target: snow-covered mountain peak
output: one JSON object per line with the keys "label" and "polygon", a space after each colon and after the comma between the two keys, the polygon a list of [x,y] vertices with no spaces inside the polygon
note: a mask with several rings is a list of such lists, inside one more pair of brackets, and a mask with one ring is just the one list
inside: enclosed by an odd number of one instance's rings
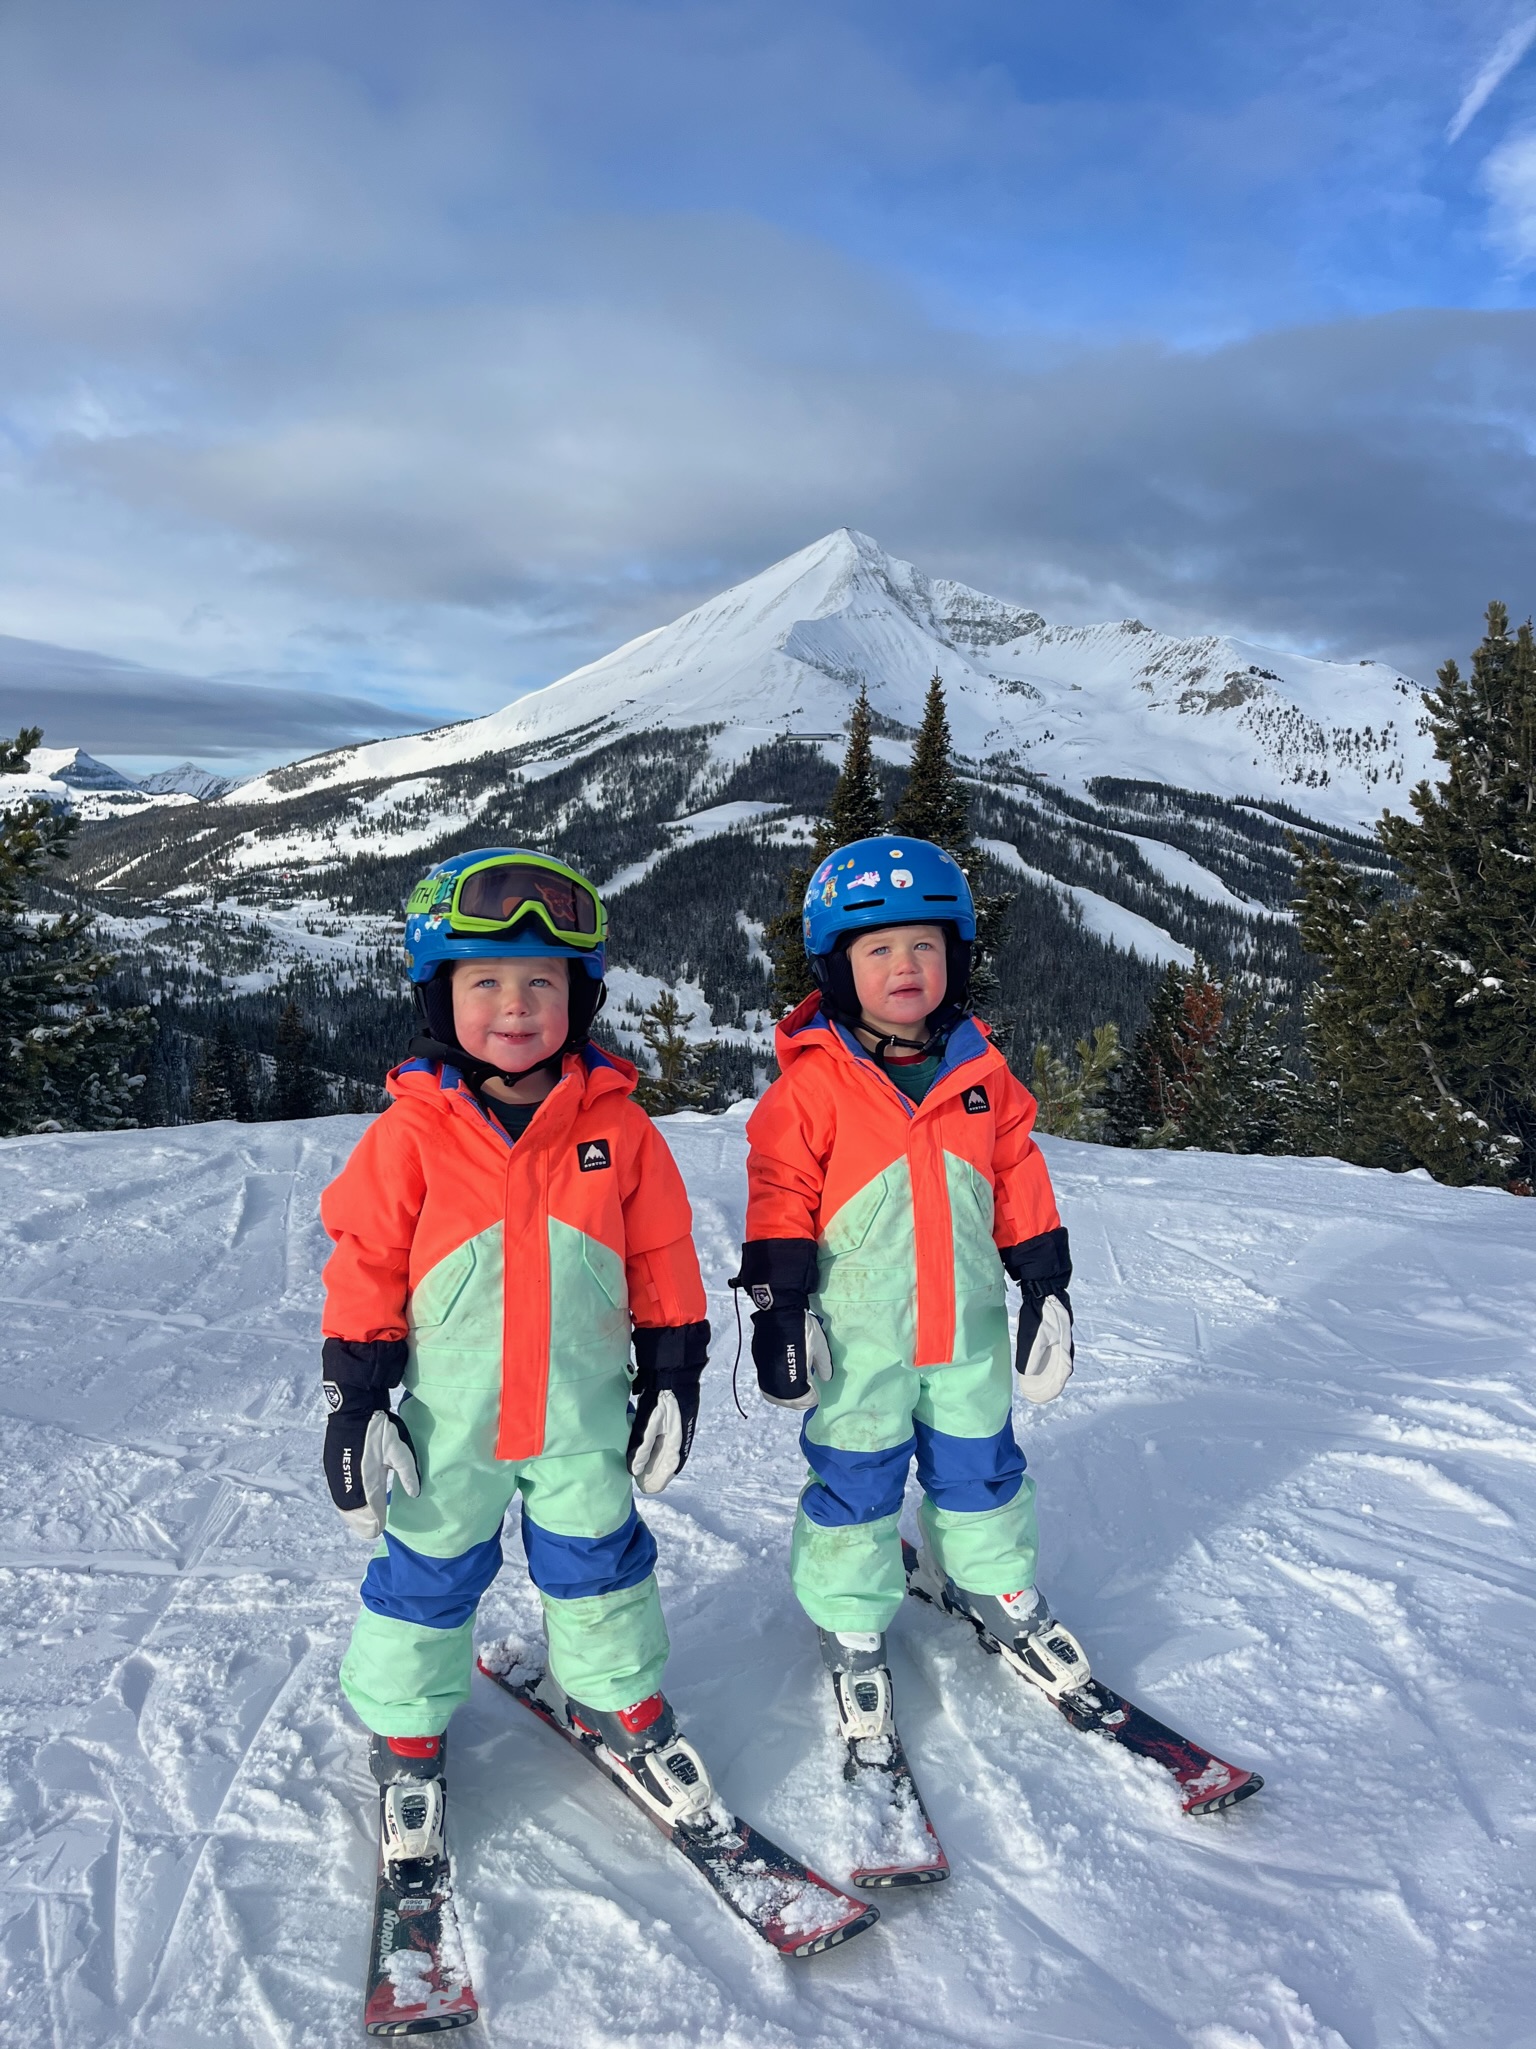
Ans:
{"label": "snow-covered mountain peak", "polygon": [[80,790],[105,791],[131,791],[140,787],[136,780],[123,772],[94,758],[82,748],[54,748],[41,746],[32,750],[28,758],[29,772]]}
{"label": "snow-covered mountain peak", "polygon": [[772,735],[838,736],[861,686],[888,730],[915,727],[930,676],[944,676],[957,748],[975,760],[998,756],[1072,786],[1104,774],[1175,783],[1223,795],[1294,801],[1315,817],[1362,826],[1429,769],[1428,746],[1416,730],[1417,686],[1375,663],[1341,664],[1267,650],[1214,634],[1179,640],[1132,620],[1089,626],[1052,626],[1036,611],[916,569],[858,531],[842,527],[682,615],[485,718],[316,757],[244,784],[235,802],[277,801],[301,791],[416,775],[490,754],[515,753],[526,773],[642,728],[718,726],[720,754],[737,758]]}

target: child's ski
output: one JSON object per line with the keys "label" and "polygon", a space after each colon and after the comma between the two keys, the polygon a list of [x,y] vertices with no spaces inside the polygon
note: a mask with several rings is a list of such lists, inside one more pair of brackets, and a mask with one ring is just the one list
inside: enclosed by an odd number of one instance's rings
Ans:
{"label": "child's ski", "polygon": [[[1057,1697],[1040,1691],[1074,1728],[1097,1733],[1165,1768],[1178,1783],[1184,1813],[1204,1816],[1234,1805],[1260,1790],[1264,1780],[1257,1774],[1227,1763],[1150,1716],[1097,1680],[1091,1679],[1081,1687]],[[908,1592],[973,1627],[984,1650],[998,1655],[1000,1646],[971,1616],[947,1603],[941,1594],[921,1581],[917,1550],[903,1540]]]}
{"label": "child's ski", "polygon": [[377,1877],[365,2000],[364,2027],[369,2036],[395,2036],[436,2032],[463,2027],[477,2020],[478,2007],[464,1954],[454,1903],[448,1858],[412,1859],[387,1864],[381,1854]]}
{"label": "child's ski", "polygon": [[566,1726],[538,1693],[543,1671],[525,1661],[519,1646],[486,1646],[477,1660],[479,1670],[573,1746],[626,1793],[711,1886],[724,1903],[784,1957],[807,1957],[841,1944],[875,1924],[879,1911],[828,1883],[751,1826],[715,1804],[701,1825],[666,1822],[634,1793],[626,1775],[597,1738]]}
{"label": "child's ski", "polygon": [[894,1731],[883,1737],[848,1741],[845,1773],[855,1810],[857,1863],[850,1882],[864,1890],[912,1887],[941,1881],[949,1877],[949,1867],[908,1764],[899,1736]]}

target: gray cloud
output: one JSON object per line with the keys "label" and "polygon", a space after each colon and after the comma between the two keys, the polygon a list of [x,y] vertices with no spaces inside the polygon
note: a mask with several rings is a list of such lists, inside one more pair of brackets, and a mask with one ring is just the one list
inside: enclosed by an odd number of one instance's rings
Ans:
{"label": "gray cloud", "polygon": [[[141,754],[157,751],[293,751],[413,722],[368,701],[410,702],[425,722],[502,703],[844,522],[920,563],[1072,619],[1124,615],[1429,667],[1470,640],[1487,596],[1531,605],[1536,315],[1472,310],[1333,317],[1371,295],[1324,291],[1329,316],[1197,348],[1068,333],[1075,316],[1119,334],[1183,297],[1169,332],[1227,335],[1305,295],[1294,234],[1327,219],[1334,272],[1357,247],[1388,249],[1428,207],[1406,164],[1419,131],[1439,149],[1449,88],[1489,45],[1485,8],[1451,9],[1454,50],[1433,41],[1444,7],[1264,10],[1300,67],[1254,61],[1265,86],[1215,94],[1171,83],[1206,44],[1187,15],[1176,46],[1134,6],[1092,16],[1146,37],[1159,77],[1054,100],[991,68],[914,60],[912,34],[951,34],[928,9],[632,7],[446,3],[429,28],[396,0],[202,10],[173,0],[74,0],[63,10],[0,9],[0,625],[37,643],[81,640],[139,660],[142,672],[55,682],[52,736]],[[1311,179],[1313,213],[1279,225],[1255,196]],[[1389,69],[1395,49],[1435,75],[1429,101]],[[1321,89],[1346,44],[1348,93]],[[1390,196],[1390,233],[1360,164]],[[190,738],[179,691],[203,708]]]}
{"label": "gray cloud", "polygon": [[271,759],[318,751],[360,739],[413,729],[423,723],[421,715],[387,711],[374,703],[324,692],[180,676],[82,651],[0,635],[0,732],[14,734],[24,726],[42,725],[47,745],[81,745],[94,755],[195,756],[221,760]]}
{"label": "gray cloud", "polygon": [[1536,493],[1527,451],[1536,428],[1536,314],[1468,311],[1412,312],[1268,334],[1196,353],[1144,343],[1022,351],[939,333],[879,281],[751,224],[694,223],[687,234],[629,231],[617,256],[595,235],[567,255],[604,284],[643,266],[652,281],[615,326],[597,289],[474,317],[426,315],[353,330],[330,363],[312,366],[305,407],[220,436],[127,435],[54,449],[56,479],[177,520],[237,531],[283,558],[281,575],[306,594],[409,612],[420,639],[443,648],[471,617],[496,620],[506,642],[502,671],[539,681],[842,523],[857,525],[924,565],[1077,619],[1134,613],[1181,630],[1220,628],[1341,654],[1382,653],[1423,673],[1467,641],[1489,596],[1535,602]]}

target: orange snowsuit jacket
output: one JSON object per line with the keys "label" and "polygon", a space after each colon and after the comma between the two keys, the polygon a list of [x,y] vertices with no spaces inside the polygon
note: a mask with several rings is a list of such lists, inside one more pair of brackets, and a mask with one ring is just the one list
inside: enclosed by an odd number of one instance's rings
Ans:
{"label": "orange snowsuit jacket", "polygon": [[1032,1137],[1036,1102],[1010,1070],[980,1020],[966,1019],[950,1035],[941,1069],[920,1106],[912,1104],[851,1038],[823,1016],[815,993],[778,1025],[775,1048],[781,1071],[749,1119],[747,1239],[822,1240],[845,1207],[885,1176],[891,1195],[872,1225],[888,1241],[880,1263],[913,1271],[916,1299],[916,1366],[947,1364],[956,1354],[956,1265],[976,1207],[968,1196],[958,1214],[952,1195],[969,1187],[990,1191],[991,1240],[1002,1249],[1060,1228],[1060,1221],[1044,1159]]}
{"label": "orange snowsuit jacket", "polygon": [[[551,1345],[601,1344],[613,1312],[596,1276],[612,1271],[611,1291],[627,1289],[629,1320],[648,1327],[686,1325],[704,1319],[706,1303],[691,1231],[691,1211],[681,1177],[662,1135],[630,1096],[637,1070],[628,1062],[592,1046],[566,1057],[561,1077],[515,1146],[454,1069],[421,1059],[406,1062],[387,1077],[391,1106],[364,1133],[340,1175],[323,1192],[322,1220],[336,1247],[325,1268],[324,1334],[353,1341],[407,1337],[411,1293],[457,1249],[499,1228],[502,1280],[502,1385],[496,1456],[510,1461],[534,1457],[543,1447]],[[590,1296],[592,1312],[590,1337],[579,1328]]]}

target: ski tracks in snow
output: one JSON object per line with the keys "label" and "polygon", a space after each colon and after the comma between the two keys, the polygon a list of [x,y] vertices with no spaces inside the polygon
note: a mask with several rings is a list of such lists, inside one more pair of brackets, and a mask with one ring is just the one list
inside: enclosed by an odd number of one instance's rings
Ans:
{"label": "ski tracks in snow", "polygon": [[[882,1899],[883,1928],[809,1966],[786,1968],[732,1923],[627,1804],[488,1687],[455,1720],[450,1823],[486,2040],[590,2049],[711,2042],[733,2049],[960,2049],[1536,2049],[1533,1909],[1536,1439],[1536,1205],[1318,1162],[1126,1153],[1046,1142],[1077,1259],[1079,1369],[1062,1402],[1018,1415],[1041,1505],[1042,1582],[1109,1682],[1269,1781],[1256,1802],[1191,1823],[1156,1769],[1072,1731],[950,1620],[910,1602],[891,1632],[898,1705],[910,1758],[955,1870],[944,1888]],[[0,1144],[7,1482],[0,1546],[0,1698],[7,1764],[0,1825],[0,2041],[96,2045],[332,2044],[356,2039],[371,1850],[372,1780],[334,1682],[363,1560],[326,1504],[317,1469],[318,1196],[363,1120],[17,1140]],[[787,1588],[788,1525],[803,1471],[792,1420],[761,1408],[745,1366],[743,1421],[729,1395],[744,1145],[740,1113],[668,1123],[693,1198],[717,1341],[694,1458],[665,1498],[650,1504],[674,1649],[668,1685],[731,1803],[840,1880],[854,1836],[820,1658]],[[483,1633],[537,1635],[538,1611],[511,1531],[506,1569],[484,1604]]]}

